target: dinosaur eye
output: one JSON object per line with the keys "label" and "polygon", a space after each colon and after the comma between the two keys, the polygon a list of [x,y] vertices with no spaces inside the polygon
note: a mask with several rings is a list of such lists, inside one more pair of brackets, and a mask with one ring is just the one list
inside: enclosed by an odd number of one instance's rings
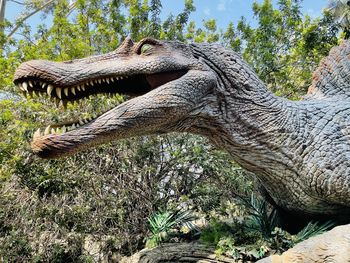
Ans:
{"label": "dinosaur eye", "polygon": [[142,45],[142,46],[140,50],[141,55],[142,54],[150,50],[152,47],[150,44],[146,44]]}

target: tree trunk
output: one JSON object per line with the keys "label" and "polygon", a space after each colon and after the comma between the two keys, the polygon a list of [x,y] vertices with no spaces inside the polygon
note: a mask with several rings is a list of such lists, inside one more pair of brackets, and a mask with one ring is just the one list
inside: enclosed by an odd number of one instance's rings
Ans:
{"label": "tree trunk", "polygon": [[[6,2],[8,0],[0,0],[0,23],[2,24],[4,22],[5,18],[5,14]],[[1,24],[1,28],[3,31],[3,28]]]}

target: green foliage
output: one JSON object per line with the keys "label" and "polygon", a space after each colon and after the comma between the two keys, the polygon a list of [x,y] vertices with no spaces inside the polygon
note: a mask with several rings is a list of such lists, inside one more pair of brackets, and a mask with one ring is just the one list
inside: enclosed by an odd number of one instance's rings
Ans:
{"label": "green foliage", "polygon": [[0,246],[0,255],[1,255],[0,259],[5,261],[6,262],[24,262],[28,261],[31,257],[32,248],[31,247],[28,241],[29,241],[28,237],[23,233],[19,231],[11,231],[10,230],[9,235],[6,236],[5,241]]}
{"label": "green foliage", "polygon": [[252,193],[250,201],[250,205],[247,206],[250,208],[250,216],[246,223],[246,227],[248,231],[259,231],[265,239],[271,237],[272,232],[276,228],[278,224],[278,220],[277,211],[270,206],[267,201],[257,197]]}
{"label": "green foliage", "polygon": [[170,237],[175,235],[181,231],[190,232],[196,229],[195,224],[194,226],[193,221],[197,219],[197,217],[193,215],[193,211],[181,211],[173,212],[165,211],[163,212],[158,212],[154,214],[148,218],[149,225],[149,229],[151,234],[147,239],[146,243],[146,247],[151,248],[155,247],[159,245],[163,242],[169,240]]}
{"label": "green foliage", "polygon": [[251,27],[243,17],[238,23],[237,28],[241,35],[242,42],[246,47],[243,52],[243,57],[252,65],[259,76],[268,86],[273,91],[278,94],[294,99],[300,98],[301,95],[305,94],[311,82],[311,76],[318,64],[321,58],[327,55],[331,47],[338,43],[337,32],[337,25],[330,19],[328,14],[321,18],[312,20],[309,16],[302,17],[300,10],[300,0],[284,0],[278,1],[278,8],[274,8],[271,0],[265,0],[260,4],[255,2],[253,6],[253,10],[259,25],[255,28]]}
{"label": "green foliage", "polygon": [[229,222],[231,223],[220,221],[215,219],[211,221],[207,228],[203,229],[201,234],[200,239],[204,243],[216,246],[216,253],[219,255],[224,255],[229,256],[237,260],[241,260],[245,261],[252,260],[254,261],[261,258],[268,256],[269,254],[282,253],[297,244],[313,236],[321,234],[330,229],[333,225],[329,222],[323,224],[313,223],[311,222],[307,225],[296,235],[292,235],[278,227],[273,228],[270,233],[264,233],[258,229],[247,229],[247,224],[250,225],[249,220],[250,215],[247,213],[247,219],[240,222],[236,220]]}
{"label": "green foliage", "polygon": [[220,222],[216,220],[212,220],[210,223],[209,227],[203,229],[200,238],[201,241],[205,243],[217,245],[223,237],[225,237],[230,238],[231,234],[232,228],[230,225]]}
{"label": "green foliage", "polygon": [[303,241],[313,236],[315,236],[321,234],[334,227],[334,223],[331,221],[329,221],[322,224],[320,224],[316,222],[311,222],[306,225],[301,231],[296,234],[294,242],[295,242],[295,244]]}

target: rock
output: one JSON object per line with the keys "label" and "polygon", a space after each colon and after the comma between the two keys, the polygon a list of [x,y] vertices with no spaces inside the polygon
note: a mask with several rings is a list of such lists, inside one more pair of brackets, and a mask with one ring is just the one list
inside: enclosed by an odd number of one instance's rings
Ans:
{"label": "rock", "polygon": [[343,263],[350,262],[350,225],[346,225],[342,226],[339,226],[325,233],[311,238],[305,241],[298,244],[294,247],[285,252],[281,255],[274,255],[264,259],[258,261],[258,263]]}
{"label": "rock", "polygon": [[165,244],[159,247],[152,249],[145,249],[128,258],[123,258],[120,263],[150,263],[173,262],[188,262],[211,263],[235,263],[238,261],[222,256],[218,256],[214,254],[215,249],[211,247],[206,246],[202,244],[194,243],[175,243],[171,244]]}

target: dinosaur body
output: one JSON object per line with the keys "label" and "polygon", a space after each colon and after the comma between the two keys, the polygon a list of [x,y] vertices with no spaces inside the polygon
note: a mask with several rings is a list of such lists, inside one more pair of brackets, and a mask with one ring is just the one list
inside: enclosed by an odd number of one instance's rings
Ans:
{"label": "dinosaur body", "polygon": [[276,206],[291,214],[306,218],[335,218],[345,222],[350,220],[350,89],[348,85],[350,45],[346,42],[332,51],[329,57],[322,62],[319,70],[315,73],[313,84],[308,95],[303,101],[295,102],[280,98],[271,93],[239,55],[216,44],[184,44],[177,42],[145,39],[136,44],[127,38],[119,49],[109,54],[65,62],[31,61],[24,63],[17,69],[14,82],[25,92],[43,92],[65,103],[99,93],[121,93],[129,95],[131,99],[92,120],[82,120],[78,123],[67,124],[63,127],[57,124],[36,132],[32,144],[33,151],[43,158],[56,158],[112,140],[134,136],[171,132],[188,132],[205,136],[214,144],[228,151],[241,166],[255,174]]}

